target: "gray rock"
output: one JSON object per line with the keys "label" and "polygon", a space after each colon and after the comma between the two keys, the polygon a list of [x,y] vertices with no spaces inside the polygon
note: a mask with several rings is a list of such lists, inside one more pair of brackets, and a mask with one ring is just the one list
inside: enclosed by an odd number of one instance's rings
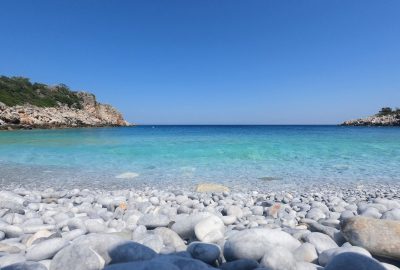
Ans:
{"label": "gray rock", "polygon": [[219,259],[221,254],[221,250],[219,246],[214,244],[203,243],[199,242],[193,242],[188,246],[187,250],[191,255],[194,258],[202,261],[210,265],[215,264],[215,262]]}
{"label": "gray rock", "polygon": [[351,244],[362,247],[368,250],[371,254],[393,259],[400,260],[400,221],[386,220],[361,217],[354,217],[344,221],[342,225],[342,232],[345,237]]}
{"label": "gray rock", "polygon": [[308,212],[306,216],[306,218],[312,219],[318,221],[319,219],[323,219],[327,217],[326,216],[324,212],[319,208],[311,208]]}
{"label": "gray rock", "polygon": [[99,270],[104,268],[105,262],[103,258],[97,253],[93,249],[78,245],[69,245],[56,254],[51,262],[50,266],[50,270]]}
{"label": "gray rock", "polygon": [[312,263],[306,262],[297,262],[296,265],[296,270],[323,270],[323,267],[317,265]]}
{"label": "gray rock", "polygon": [[122,263],[136,261],[150,260],[156,256],[156,253],[151,249],[141,244],[130,241],[126,241],[116,246],[109,251],[109,255],[111,259],[110,264],[118,263]]}
{"label": "gray rock", "polygon": [[[132,260],[146,259],[150,258],[155,255],[154,251],[132,241],[126,240],[114,235],[108,234],[89,234],[77,238],[73,242],[75,246],[80,246],[86,249],[91,249],[100,255],[104,259],[106,264],[110,263],[114,259],[113,256],[117,256],[114,260],[121,260],[117,258],[123,258],[124,254],[129,254],[137,252],[137,255],[131,257]],[[114,251],[121,247],[123,247],[123,252],[119,255]]]}
{"label": "gray rock", "polygon": [[153,230],[154,234],[159,236],[162,240],[163,245],[170,248],[172,252],[178,252],[186,250],[186,246],[184,241],[180,238],[178,234],[170,229],[168,228],[160,227]]}
{"label": "gray rock", "polygon": [[298,261],[302,261],[312,263],[314,263],[318,261],[318,255],[315,248],[312,244],[308,243],[303,243],[302,245],[295,250],[294,250],[293,254],[296,260]]}
{"label": "gray rock", "polygon": [[215,243],[220,240],[224,237],[224,233],[225,227],[223,222],[219,217],[212,215],[202,220],[196,224],[194,228],[195,234],[197,239],[203,242]]}
{"label": "gray rock", "polygon": [[171,227],[171,229],[177,233],[182,239],[192,239],[195,237],[194,228],[196,224],[207,217],[209,217],[211,214],[207,212],[202,212],[198,213],[189,215],[184,215],[186,214],[176,216],[175,221],[175,222]]}
{"label": "gray rock", "polygon": [[157,262],[174,265],[177,267],[181,270],[210,270],[210,266],[199,260],[194,259],[181,256],[171,255],[162,255],[153,259],[152,261]]}
{"label": "gray rock", "polygon": [[69,244],[68,243],[65,239],[59,238],[55,238],[53,239],[43,241],[38,244],[31,246],[27,251],[26,256],[27,260],[32,261],[38,261],[47,259],[51,259],[58,251],[62,249]]}
{"label": "gray rock", "polygon": [[269,229],[259,229],[251,229],[245,230],[232,234],[227,240],[224,246],[224,255],[227,261],[231,261],[239,259],[252,259],[258,261],[263,257],[267,250],[275,246],[281,246],[291,251],[293,251],[302,244],[288,233],[282,231]]}
{"label": "gray rock", "polygon": [[180,268],[179,268],[173,264],[169,263],[153,261],[137,261],[139,262],[135,262],[116,264],[107,266],[104,270],[155,270],[180,270]]}
{"label": "gray rock", "polygon": [[2,270],[47,270],[47,269],[43,264],[35,262],[31,262],[27,261],[29,262],[22,262],[10,265],[6,267],[2,268]]}
{"label": "gray rock", "polygon": [[319,254],[328,249],[335,248],[339,247],[338,246],[330,237],[322,233],[317,232],[313,232],[305,236],[305,241],[312,244],[316,249],[318,253]]}
{"label": "gray rock", "polygon": [[229,216],[234,216],[238,218],[242,218],[243,217],[243,213],[242,209],[239,206],[233,205],[228,207],[227,206],[226,213]]}
{"label": "gray rock", "polygon": [[388,211],[382,214],[381,219],[394,220],[400,221],[400,209],[396,208],[397,209],[393,209]]}
{"label": "gray rock", "polygon": [[361,211],[360,215],[363,216],[368,217],[375,218],[379,219],[382,215],[378,209],[374,207],[369,207],[367,208],[362,211]]}
{"label": "gray rock", "polygon": [[153,229],[159,227],[166,227],[169,225],[170,221],[170,220],[167,216],[163,215],[147,214],[146,214],[139,218],[138,223],[139,225],[143,225],[147,228],[149,229]]}
{"label": "gray rock", "polygon": [[360,247],[354,246],[350,246],[352,247],[343,247],[325,250],[325,251],[321,253],[318,259],[319,264],[323,266],[327,265],[333,258],[339,254],[347,252],[351,252],[356,253],[367,256],[367,257],[371,257],[371,254],[365,249]]}
{"label": "gray rock", "polygon": [[86,228],[89,233],[101,233],[106,231],[107,229],[107,227],[102,219],[88,219],[84,221],[84,223]]}
{"label": "gray rock", "polygon": [[323,270],[355,270],[353,269],[362,270],[385,270],[384,266],[374,259],[357,253],[346,252],[338,255],[333,258],[330,262]]}
{"label": "gray rock", "polygon": [[220,269],[223,270],[251,270],[255,269],[259,267],[259,263],[257,261],[249,259],[241,259],[237,260],[225,263],[220,266]]}
{"label": "gray rock", "polygon": [[17,254],[13,254],[9,255],[5,255],[0,257],[0,269],[1,269],[6,266],[26,261],[26,259],[23,255]]}
{"label": "gray rock", "polygon": [[274,247],[266,250],[266,252],[263,257],[261,261],[261,266],[262,266],[270,270],[296,270],[296,261],[294,257],[290,251],[285,248],[281,246],[276,246]]}

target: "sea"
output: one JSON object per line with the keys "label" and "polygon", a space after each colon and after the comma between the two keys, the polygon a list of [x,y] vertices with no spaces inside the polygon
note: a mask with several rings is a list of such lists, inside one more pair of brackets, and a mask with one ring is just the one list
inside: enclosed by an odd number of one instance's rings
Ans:
{"label": "sea", "polygon": [[316,185],[326,183],[400,183],[400,128],[374,127],[314,126],[280,126],[276,125],[258,126],[203,126],[141,126],[127,127],[5,131],[0,132],[0,186],[50,187],[121,188],[143,186],[173,186],[177,188],[190,186],[200,183],[220,183],[228,186],[245,187],[262,187],[266,188],[287,185],[296,186],[310,184]]}

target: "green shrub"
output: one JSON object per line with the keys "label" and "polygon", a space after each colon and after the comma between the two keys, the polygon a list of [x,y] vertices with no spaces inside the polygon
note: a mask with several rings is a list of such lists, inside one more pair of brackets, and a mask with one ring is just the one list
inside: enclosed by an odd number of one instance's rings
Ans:
{"label": "green shrub", "polygon": [[53,87],[40,83],[31,83],[28,78],[20,77],[14,77],[0,76],[0,101],[9,106],[28,104],[35,105],[41,107],[55,107],[60,104],[64,104],[76,108],[82,108],[82,101],[75,92],[71,91],[66,85],[62,84]]}

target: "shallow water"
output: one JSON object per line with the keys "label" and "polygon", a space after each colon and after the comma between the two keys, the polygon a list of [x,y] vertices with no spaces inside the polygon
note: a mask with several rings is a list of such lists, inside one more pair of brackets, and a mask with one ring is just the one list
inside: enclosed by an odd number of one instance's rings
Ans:
{"label": "shallow water", "polygon": [[293,183],[328,182],[341,181],[350,183],[362,180],[366,182],[398,182],[400,178],[400,128],[318,126],[139,126],[141,127],[123,128],[69,129],[59,130],[35,130],[0,132],[0,181],[4,186],[10,183],[54,185],[70,185],[133,186],[138,183],[163,185],[167,183],[179,185],[190,184],[197,182],[219,182],[227,184],[258,185],[268,185],[280,183]]}

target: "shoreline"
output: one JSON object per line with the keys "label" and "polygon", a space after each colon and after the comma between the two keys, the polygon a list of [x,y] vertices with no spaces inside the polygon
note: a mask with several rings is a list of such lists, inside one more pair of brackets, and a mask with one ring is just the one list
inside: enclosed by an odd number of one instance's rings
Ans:
{"label": "shoreline", "polygon": [[[262,268],[275,270],[288,269],[351,269],[352,264],[369,266],[373,269],[397,269],[400,264],[400,255],[397,248],[400,236],[396,230],[400,225],[400,183],[385,184],[313,185],[293,190],[270,191],[266,190],[231,190],[223,185],[210,183],[190,187],[148,187],[117,189],[77,189],[27,189],[23,187],[0,191],[0,246],[1,250],[0,267],[29,267],[20,269],[56,270],[61,269],[176,269],[221,269],[225,270]],[[344,259],[349,267],[339,268]],[[378,228],[384,226],[384,235]]]}

